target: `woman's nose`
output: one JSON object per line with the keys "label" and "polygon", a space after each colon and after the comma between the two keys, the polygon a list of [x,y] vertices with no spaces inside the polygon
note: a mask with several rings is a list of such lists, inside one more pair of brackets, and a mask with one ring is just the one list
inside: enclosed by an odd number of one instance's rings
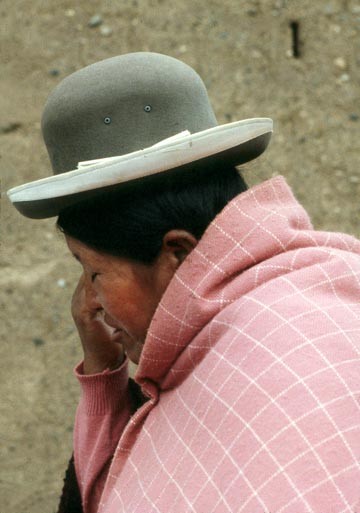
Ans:
{"label": "woman's nose", "polygon": [[100,301],[99,300],[97,292],[95,291],[90,278],[90,280],[87,280],[86,287],[87,304],[94,310],[98,310],[102,309],[102,306]]}

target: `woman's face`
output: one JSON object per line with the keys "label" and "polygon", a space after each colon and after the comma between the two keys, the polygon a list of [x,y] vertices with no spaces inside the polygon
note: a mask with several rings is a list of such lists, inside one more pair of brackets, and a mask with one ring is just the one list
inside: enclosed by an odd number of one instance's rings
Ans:
{"label": "woman's face", "polygon": [[95,310],[103,310],[105,322],[117,331],[116,339],[121,343],[130,360],[138,363],[149,325],[162,296],[178,266],[179,262],[173,252],[162,252],[153,264],[146,265],[123,258],[115,257],[93,249],[73,238],[66,236],[66,241],[71,252],[83,267],[87,297],[91,302],[91,308]]}

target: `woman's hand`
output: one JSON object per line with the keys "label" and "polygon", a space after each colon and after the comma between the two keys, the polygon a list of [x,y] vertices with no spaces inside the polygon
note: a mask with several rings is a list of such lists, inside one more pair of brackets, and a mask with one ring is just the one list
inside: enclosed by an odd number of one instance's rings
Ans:
{"label": "woman's hand", "polygon": [[71,309],[73,318],[77,328],[81,341],[84,353],[84,363],[83,368],[84,374],[91,374],[100,373],[107,369],[113,370],[119,367],[124,361],[124,350],[120,343],[115,341],[114,330],[105,323],[103,318],[104,312],[97,302],[95,301],[93,293],[83,273],[80,279],[73,295]]}

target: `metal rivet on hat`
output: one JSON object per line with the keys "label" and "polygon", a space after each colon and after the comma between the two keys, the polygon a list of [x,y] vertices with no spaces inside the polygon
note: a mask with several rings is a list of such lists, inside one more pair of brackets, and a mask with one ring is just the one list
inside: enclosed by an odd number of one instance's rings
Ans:
{"label": "metal rivet on hat", "polygon": [[109,117],[105,117],[104,120],[105,125],[106,124],[110,124],[111,122],[111,118]]}
{"label": "metal rivet on hat", "polygon": [[150,112],[152,109],[153,108],[149,105],[147,105],[144,107],[144,111],[146,112]]}

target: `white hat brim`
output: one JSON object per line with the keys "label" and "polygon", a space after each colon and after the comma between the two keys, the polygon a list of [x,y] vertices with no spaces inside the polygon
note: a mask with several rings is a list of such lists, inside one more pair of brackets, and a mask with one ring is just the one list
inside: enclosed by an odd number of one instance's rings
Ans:
{"label": "white hat brim", "polygon": [[[173,169],[229,151],[234,148],[241,148],[255,139],[267,134],[271,135],[273,128],[273,121],[268,118],[254,118],[234,122],[218,126],[193,134],[187,132],[160,142],[148,148],[117,157],[112,157],[79,164],[78,169],[70,171],[27,183],[11,189],[7,192],[9,199],[20,212],[27,217],[42,218],[58,215],[59,211],[66,205],[63,198],[76,196],[78,202],[83,193],[106,188]],[[264,148],[250,158],[256,158],[267,146],[268,138]],[[240,158],[233,165],[243,163]]]}

